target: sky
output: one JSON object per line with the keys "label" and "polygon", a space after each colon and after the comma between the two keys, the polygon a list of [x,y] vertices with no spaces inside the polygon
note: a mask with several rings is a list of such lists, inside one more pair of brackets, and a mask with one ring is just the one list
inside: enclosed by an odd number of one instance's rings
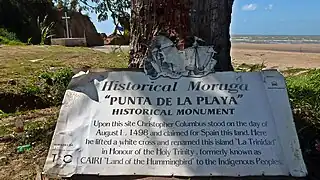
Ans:
{"label": "sky", "polygon": [[[235,0],[233,8],[231,28],[230,33],[233,35],[237,34],[240,35],[320,35],[320,0]],[[114,26],[112,20],[108,20],[103,22],[98,22],[96,14],[90,14],[91,19],[99,32],[103,32],[109,34],[113,32]]]}

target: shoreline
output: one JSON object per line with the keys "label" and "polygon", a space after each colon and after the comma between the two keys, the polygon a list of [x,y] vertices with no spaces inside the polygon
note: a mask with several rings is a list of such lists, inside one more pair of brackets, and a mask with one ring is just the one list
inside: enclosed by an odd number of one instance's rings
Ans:
{"label": "shoreline", "polygon": [[242,43],[232,43],[231,49],[253,50],[257,50],[276,51],[288,52],[307,53],[320,53],[320,44],[270,44]]}
{"label": "shoreline", "polygon": [[[320,53],[320,44],[270,44],[250,43],[231,43],[231,51],[234,50],[257,50],[274,51],[287,52],[308,53]],[[105,46],[100,46],[90,47],[90,49],[98,50],[104,52],[110,52],[113,50],[118,50],[120,49],[125,50],[129,50],[131,46],[127,45],[123,45],[119,46],[113,45],[103,45]]]}
{"label": "shoreline", "polygon": [[[243,63],[252,65],[257,64],[261,65],[262,63],[268,68],[282,70],[286,70],[289,68],[300,68],[305,69],[320,68],[320,44],[267,44],[245,43],[232,43],[230,52],[233,63],[238,64],[243,64]],[[119,47],[113,46],[102,46],[100,47],[93,47],[90,49],[101,51],[107,53],[114,51],[119,51]],[[121,50],[124,51],[131,49],[129,46],[121,46]]]}

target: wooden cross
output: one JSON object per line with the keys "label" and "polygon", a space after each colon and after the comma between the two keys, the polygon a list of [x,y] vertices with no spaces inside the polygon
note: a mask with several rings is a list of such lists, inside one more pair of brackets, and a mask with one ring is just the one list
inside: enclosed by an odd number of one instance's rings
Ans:
{"label": "wooden cross", "polygon": [[69,32],[68,19],[69,19],[71,18],[67,16],[67,12],[65,12],[65,16],[61,18],[64,19],[65,19],[66,23],[67,39],[68,37],[69,39]]}

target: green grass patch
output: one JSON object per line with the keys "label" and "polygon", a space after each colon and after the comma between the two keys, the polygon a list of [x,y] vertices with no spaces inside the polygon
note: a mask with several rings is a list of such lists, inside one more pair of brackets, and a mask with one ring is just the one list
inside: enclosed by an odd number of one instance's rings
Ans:
{"label": "green grass patch", "polygon": [[[80,70],[97,69],[119,68],[123,68],[127,66],[128,58],[128,53],[124,53],[120,52],[107,54],[102,52],[93,50],[85,47],[73,47],[51,46],[2,46],[0,49],[0,100],[1,101],[0,108],[4,113],[0,113],[0,117],[8,117],[10,113],[14,113],[18,111],[29,111],[27,110],[46,108],[52,106],[56,106],[61,104],[65,91],[70,80],[73,75]],[[15,98],[15,102],[11,100]]]}
{"label": "green grass patch", "polygon": [[306,163],[309,164],[308,167],[309,171],[314,172],[318,167],[314,165],[318,163],[317,157],[319,159],[320,152],[316,148],[317,140],[320,140],[320,76],[320,70],[311,70],[307,72],[299,75],[294,76],[290,76],[286,78],[287,82],[288,93],[290,100],[290,102],[293,112],[294,119],[298,135],[303,156]]}
{"label": "green grass patch", "polygon": [[0,137],[1,137],[11,134],[13,131],[14,126],[11,124],[7,125],[9,124],[2,124],[1,122],[0,127]]}
{"label": "green grass patch", "polygon": [[38,78],[33,80],[33,82],[31,82],[22,87],[22,93],[28,95],[36,96],[41,98],[41,100],[50,106],[58,106],[62,102],[64,94],[71,79],[74,74],[74,72],[69,68],[64,68],[54,71],[45,71],[40,74],[39,74]]}
{"label": "green grass patch", "polygon": [[243,72],[249,72],[260,71],[264,68],[266,67],[263,63],[261,64],[249,64],[243,63],[239,65],[235,65],[234,69],[236,70],[234,71]]}
{"label": "green grass patch", "polygon": [[21,114],[21,112],[10,113],[6,113],[0,109],[0,120],[4,118],[7,118],[11,116],[17,116]]}
{"label": "green grass patch", "polygon": [[[2,116],[0,123],[0,140],[2,136],[3,137],[12,135],[16,138],[14,139],[21,144],[26,143],[32,143],[35,141],[43,140],[37,138],[42,134],[37,132],[41,131],[45,134],[48,130],[54,126],[58,117],[59,111],[59,107],[52,107],[52,108],[33,110],[23,112],[11,113],[6,117]],[[15,122],[19,121],[23,123],[24,130],[22,134],[15,132],[16,128]]]}
{"label": "green grass patch", "polygon": [[24,124],[24,131],[19,137],[17,141],[17,144],[21,145],[32,144],[40,142],[45,144],[49,146],[50,145],[52,136],[55,129],[57,116],[53,116],[48,118],[44,121],[30,121]]}
{"label": "green grass patch", "polygon": [[4,28],[0,28],[0,36],[2,36],[8,39],[9,40],[15,41],[19,41],[15,33],[11,32]]}
{"label": "green grass patch", "polygon": [[287,69],[282,71],[282,73],[289,75],[294,75],[301,72],[308,71],[308,69],[302,68],[289,68]]}
{"label": "green grass patch", "polygon": [[[37,81],[40,74],[47,72],[55,71],[59,69],[66,68],[70,69],[74,71],[78,70],[87,69],[122,68],[127,67],[128,59],[128,53],[110,53],[108,54],[83,47],[76,47],[48,46],[2,46],[0,49],[0,92],[20,93],[22,87],[29,86],[30,83]],[[30,91],[38,91],[35,89],[30,89]]]}
{"label": "green grass patch", "polygon": [[1,44],[6,45],[25,45],[25,44],[19,41],[11,40],[8,39],[2,36],[0,36],[0,46]]}
{"label": "green grass patch", "polygon": [[288,92],[290,99],[291,104],[293,109],[300,113],[306,114],[303,119],[307,121],[309,125],[315,128],[320,129],[320,74],[320,70],[311,70],[303,74],[296,76],[290,76],[286,78],[287,82]]}
{"label": "green grass patch", "polygon": [[7,30],[3,28],[0,28],[0,44],[11,45],[23,45],[25,44],[21,42],[17,37],[15,33],[11,32],[10,32]]}

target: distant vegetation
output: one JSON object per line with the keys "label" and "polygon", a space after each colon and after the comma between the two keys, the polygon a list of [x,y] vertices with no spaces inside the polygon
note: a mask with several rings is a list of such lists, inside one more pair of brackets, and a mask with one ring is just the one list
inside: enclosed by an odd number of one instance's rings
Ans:
{"label": "distant vegetation", "polygon": [[58,9],[70,11],[79,11],[78,0],[30,0],[26,1],[16,0],[0,0],[0,44],[11,44],[11,45],[23,43],[30,44],[43,44],[46,38],[50,37],[50,31],[53,27],[55,11]]}
{"label": "distant vegetation", "polygon": [[9,38],[13,36],[2,36],[2,44],[11,44],[19,41],[25,43],[29,41],[34,44],[39,44],[41,40],[41,33],[39,28],[37,24],[37,18],[43,19],[46,15],[50,15],[53,11],[54,7],[53,3],[47,0],[28,0],[28,2],[19,0],[0,0],[0,28],[4,29],[10,33],[14,34],[15,39]]}
{"label": "distant vegetation", "polygon": [[7,30],[3,28],[0,28],[0,44],[15,45],[23,45],[23,44],[17,37],[15,33],[11,32],[10,32]]}
{"label": "distant vegetation", "polygon": [[[130,6],[130,1],[126,0],[117,1],[105,0],[107,1],[75,0],[30,0],[26,1],[16,0],[0,0],[0,28],[3,30],[14,34],[15,39],[9,38],[12,36],[0,36],[0,44],[19,44],[19,42],[30,44],[43,44],[46,38],[50,37],[51,30],[56,20],[56,11],[66,11],[81,12],[85,13],[91,11],[98,13],[98,19],[103,21],[109,18],[112,18],[117,21],[115,23],[125,27],[125,36],[128,36],[129,26],[129,15],[126,11]],[[39,27],[39,20],[43,23]],[[90,2],[95,5],[86,4]],[[108,2],[108,6],[104,5]],[[111,13],[111,16],[107,15]]]}

